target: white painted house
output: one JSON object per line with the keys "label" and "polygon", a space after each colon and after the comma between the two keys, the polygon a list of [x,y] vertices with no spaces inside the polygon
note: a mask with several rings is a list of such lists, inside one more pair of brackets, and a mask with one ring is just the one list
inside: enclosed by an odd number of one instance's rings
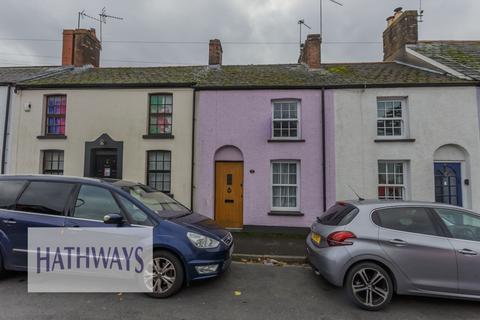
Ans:
{"label": "white painted house", "polygon": [[454,84],[447,86],[435,86],[419,83],[417,87],[377,88],[365,88],[361,90],[336,90],[334,98],[336,198],[343,199],[355,197],[351,188],[366,198],[423,200],[449,203],[480,211],[480,149],[479,113],[480,107],[480,92],[476,80],[480,80],[480,42],[418,41],[418,12],[397,10],[388,20],[388,26],[384,33],[384,60],[440,75],[446,75],[460,80],[471,81],[468,85]]}

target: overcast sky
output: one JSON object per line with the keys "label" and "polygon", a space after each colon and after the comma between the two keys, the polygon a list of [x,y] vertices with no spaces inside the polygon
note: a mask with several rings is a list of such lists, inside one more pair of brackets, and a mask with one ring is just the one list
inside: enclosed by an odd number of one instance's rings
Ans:
{"label": "overcast sky", "polygon": [[[223,59],[225,64],[296,63],[298,56],[299,31],[297,21],[302,18],[312,28],[311,33],[319,33],[319,0],[5,0],[1,0],[0,21],[0,66],[25,65],[58,65],[61,61],[61,36],[63,28],[75,28],[77,23],[77,12],[82,10],[91,15],[97,15],[105,5],[108,14],[124,17],[123,21],[109,20],[103,29],[103,49],[101,53],[102,66],[134,66],[183,65],[187,64],[202,65],[208,63],[208,40],[214,38],[222,39],[224,52]],[[386,17],[390,15],[395,7],[401,6],[407,9],[418,9],[420,0],[340,0],[345,6],[337,6],[328,0],[324,0],[324,40],[322,61],[327,62],[357,62],[382,60],[382,33],[386,25]],[[479,0],[422,0],[425,12],[424,21],[420,26],[420,40],[480,40]],[[85,18],[80,25],[85,28],[98,27],[98,23]],[[183,44],[135,43],[127,41],[188,42]],[[53,41],[28,41],[24,39],[40,39]],[[265,44],[265,42],[277,42],[277,44]]]}

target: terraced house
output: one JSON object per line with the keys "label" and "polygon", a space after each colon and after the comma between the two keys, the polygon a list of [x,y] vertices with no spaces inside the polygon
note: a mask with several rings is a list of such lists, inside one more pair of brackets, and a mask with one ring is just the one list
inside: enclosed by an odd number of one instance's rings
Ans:
{"label": "terraced house", "polygon": [[[308,227],[316,216],[336,200],[356,198],[353,189],[365,198],[396,199],[410,199],[447,202],[480,209],[480,186],[475,182],[480,172],[473,164],[480,160],[480,146],[475,82],[399,62],[329,64],[321,63],[319,51],[322,41],[318,35],[309,35],[297,64],[281,65],[223,66],[220,59],[215,62],[197,85],[195,156],[194,208],[201,213],[213,217],[224,226],[238,228],[253,226]],[[459,162],[464,171],[462,176],[452,179],[435,177],[434,166]],[[450,183],[443,190],[434,189],[436,178]],[[214,57],[222,56],[219,44],[210,47]]]}
{"label": "terraced house", "polygon": [[[308,35],[297,63],[270,65],[222,65],[223,51],[220,40],[211,40],[209,46],[209,64],[204,66],[140,68],[98,68],[97,40],[92,30],[64,31],[63,65],[68,66],[62,73],[17,83],[12,118],[12,146],[9,155],[9,173],[41,173],[124,179],[142,182],[172,195],[184,204],[230,228],[264,227],[308,227],[319,213],[338,200],[356,198],[354,190],[364,198],[405,199],[445,202],[480,210],[480,169],[475,164],[480,162],[479,82],[470,71],[462,76],[436,66],[421,64],[416,59],[408,60],[406,50],[416,36],[416,13],[397,11],[384,33],[385,62],[329,64],[321,62],[321,39],[319,35]],[[83,46],[95,50],[83,53]]]}
{"label": "terraced house", "polygon": [[[64,34],[63,64],[76,66],[73,70],[53,76],[24,82],[17,85],[15,113],[12,118],[14,129],[10,173],[38,173],[122,179],[144,182],[153,187],[172,195],[186,205],[191,206],[192,121],[193,117],[193,77],[196,67],[176,68],[107,68],[89,67],[83,65],[98,65],[99,43],[92,30],[76,30],[73,34],[67,30]],[[84,48],[96,48],[95,52],[83,52]],[[81,41],[90,42],[89,46],[83,46]]]}

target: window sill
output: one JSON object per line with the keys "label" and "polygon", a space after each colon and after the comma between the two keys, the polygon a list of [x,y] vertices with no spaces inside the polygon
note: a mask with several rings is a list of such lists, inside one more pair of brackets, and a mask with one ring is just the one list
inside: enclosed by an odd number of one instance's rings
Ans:
{"label": "window sill", "polygon": [[37,139],[43,140],[46,139],[67,139],[67,136],[63,135],[44,135],[40,136],[37,136]]}
{"label": "window sill", "polygon": [[387,139],[382,138],[378,139],[375,139],[374,142],[377,143],[382,143],[387,142],[385,143],[392,142],[415,142],[416,140],[417,139],[409,138],[397,138]]}
{"label": "window sill", "polygon": [[301,212],[297,211],[272,211],[268,213],[268,215],[273,216],[303,216],[305,215]]}
{"label": "window sill", "polygon": [[291,143],[289,142],[296,143],[305,143],[305,139],[270,139],[269,138],[268,143]]}
{"label": "window sill", "polygon": [[145,139],[174,139],[174,136],[171,134],[147,134],[142,136],[144,140]]}

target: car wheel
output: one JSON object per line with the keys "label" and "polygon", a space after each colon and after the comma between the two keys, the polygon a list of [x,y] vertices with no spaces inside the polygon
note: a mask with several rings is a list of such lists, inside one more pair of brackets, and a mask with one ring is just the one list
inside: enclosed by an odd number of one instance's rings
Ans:
{"label": "car wheel", "polygon": [[394,290],[392,280],[388,273],[380,266],[374,263],[361,263],[350,270],[346,278],[345,288],[350,299],[358,306],[363,309],[371,311],[377,311],[383,309],[391,300]]}
{"label": "car wheel", "polygon": [[177,293],[182,288],[184,281],[184,270],[183,265],[179,258],[170,252],[161,250],[163,251],[155,251],[153,254],[152,260],[148,269],[152,270],[152,274],[145,272],[144,277],[145,283],[148,289],[152,291],[146,294],[151,297],[156,298],[167,298]]}

